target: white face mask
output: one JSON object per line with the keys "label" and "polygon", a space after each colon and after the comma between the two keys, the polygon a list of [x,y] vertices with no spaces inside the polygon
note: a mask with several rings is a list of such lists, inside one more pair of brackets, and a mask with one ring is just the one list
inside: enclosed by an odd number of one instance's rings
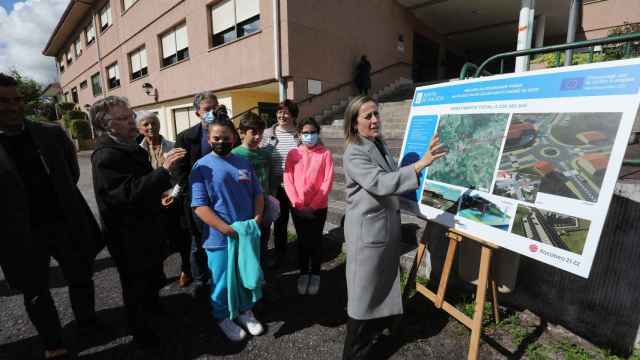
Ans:
{"label": "white face mask", "polygon": [[317,144],[319,137],[318,133],[315,133],[311,134],[302,134],[301,140],[302,138],[302,143],[306,145],[313,145]]}

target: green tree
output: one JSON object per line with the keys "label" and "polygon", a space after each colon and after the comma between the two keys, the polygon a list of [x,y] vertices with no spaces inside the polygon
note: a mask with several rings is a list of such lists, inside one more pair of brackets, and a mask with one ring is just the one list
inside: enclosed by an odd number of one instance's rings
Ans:
{"label": "green tree", "polygon": [[[27,104],[35,102],[39,103],[41,94],[43,89],[41,85],[34,80],[21,74],[20,72],[15,69],[10,71],[10,76],[14,77],[18,83],[18,90],[23,97],[25,104]],[[32,110],[35,106],[31,106]]]}

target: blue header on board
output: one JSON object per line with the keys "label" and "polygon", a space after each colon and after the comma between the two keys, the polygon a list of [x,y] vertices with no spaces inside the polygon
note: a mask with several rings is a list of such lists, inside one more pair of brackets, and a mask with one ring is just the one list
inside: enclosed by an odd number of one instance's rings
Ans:
{"label": "blue header on board", "polygon": [[416,91],[412,106],[420,106],[510,100],[551,98],[638,94],[640,87],[640,65],[627,65],[625,66],[609,67],[533,75],[529,74],[503,79],[490,80],[468,83],[453,84],[449,86],[434,87]]}

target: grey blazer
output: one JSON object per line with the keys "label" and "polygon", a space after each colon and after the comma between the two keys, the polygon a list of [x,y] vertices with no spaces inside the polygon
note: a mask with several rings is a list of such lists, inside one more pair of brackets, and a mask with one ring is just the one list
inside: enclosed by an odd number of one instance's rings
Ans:
{"label": "grey blazer", "polygon": [[399,200],[397,195],[416,189],[419,185],[417,176],[412,165],[399,168],[385,144],[385,160],[372,141],[361,137],[361,144],[354,143],[347,146],[343,158],[346,180],[346,200],[347,204],[344,229],[347,248],[346,274],[348,295],[348,314],[352,319],[363,320],[384,317],[403,313],[399,279],[399,269],[401,226]]}

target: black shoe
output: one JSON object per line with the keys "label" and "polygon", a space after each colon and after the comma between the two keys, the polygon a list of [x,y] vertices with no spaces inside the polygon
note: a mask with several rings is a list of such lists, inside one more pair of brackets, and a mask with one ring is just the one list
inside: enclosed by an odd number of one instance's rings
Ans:
{"label": "black shoe", "polygon": [[200,283],[194,286],[192,292],[192,297],[195,299],[208,299],[210,295],[211,289],[209,285]]}

